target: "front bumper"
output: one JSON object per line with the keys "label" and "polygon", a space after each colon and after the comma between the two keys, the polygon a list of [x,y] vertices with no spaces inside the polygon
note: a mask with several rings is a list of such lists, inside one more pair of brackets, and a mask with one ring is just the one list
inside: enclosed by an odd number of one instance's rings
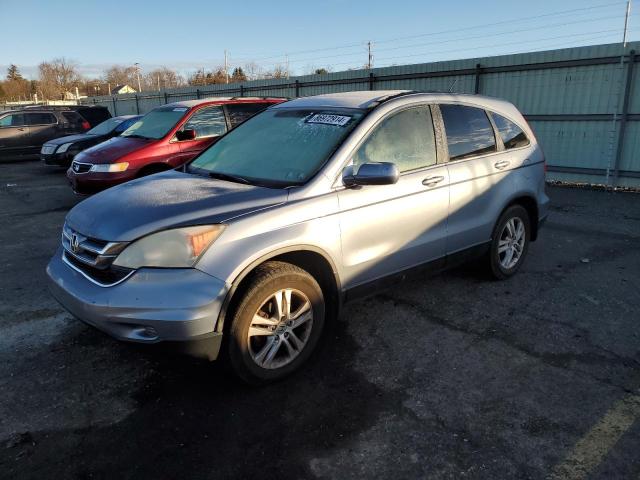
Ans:
{"label": "front bumper", "polygon": [[40,158],[46,166],[66,167],[70,167],[73,157],[69,152],[63,152],[65,153],[40,154]]}
{"label": "front bumper", "polygon": [[75,193],[87,195],[93,194],[119,184],[132,180],[136,177],[137,171],[129,170],[124,172],[114,173],[91,172],[83,173],[76,173],[69,167],[66,175]]}
{"label": "front bumper", "polygon": [[60,248],[47,267],[50,291],[59,303],[76,317],[120,340],[150,344],[165,342],[200,342],[206,340],[209,347],[205,355],[198,352],[197,356],[205,356],[210,359],[216,359],[223,334],[216,332],[216,323],[229,287],[222,281],[195,268],[173,269],[162,269],[144,268],[137,271],[125,281],[112,287],[103,287],[93,283],[84,276],[63,262]]}

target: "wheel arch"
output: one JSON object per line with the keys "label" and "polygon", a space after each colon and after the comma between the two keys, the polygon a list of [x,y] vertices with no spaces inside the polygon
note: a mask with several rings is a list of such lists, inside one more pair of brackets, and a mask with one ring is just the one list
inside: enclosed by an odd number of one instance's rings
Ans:
{"label": "wheel arch", "polygon": [[327,304],[328,318],[336,318],[339,313],[343,300],[341,284],[334,260],[323,249],[310,245],[296,245],[275,250],[254,260],[239,273],[233,281],[225,298],[217,320],[215,330],[221,333],[225,331],[226,318],[228,313],[233,311],[257,267],[269,261],[277,260],[293,264],[309,272],[319,283]]}
{"label": "wheel arch", "polygon": [[531,231],[530,240],[535,241],[538,235],[538,205],[534,196],[529,194],[521,194],[510,200],[501,211],[496,220],[496,224],[505,211],[512,206],[519,205],[523,207],[527,212],[529,214]]}

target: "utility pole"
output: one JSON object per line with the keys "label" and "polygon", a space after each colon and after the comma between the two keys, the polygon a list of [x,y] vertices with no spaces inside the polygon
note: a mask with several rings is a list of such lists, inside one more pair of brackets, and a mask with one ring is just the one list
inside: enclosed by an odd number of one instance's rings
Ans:
{"label": "utility pole", "polygon": [[286,78],[288,79],[290,78],[289,69],[289,58],[288,54],[285,54],[285,58],[286,72]]}
{"label": "utility pole", "polygon": [[226,84],[230,83],[229,82],[228,67],[228,54],[226,48],[224,51],[224,65]]}
{"label": "utility pole", "polygon": [[623,48],[625,48],[627,44],[628,23],[629,15],[630,17],[631,5],[631,0],[627,0],[627,3],[625,17],[624,25],[623,38]]}
{"label": "utility pole", "polygon": [[135,65],[137,77],[138,88],[138,92],[141,92],[141,88],[140,71],[140,64],[136,62],[134,65]]}
{"label": "utility pole", "polygon": [[373,58],[372,47],[372,43],[370,40],[367,44],[368,48],[368,58],[367,69],[369,69],[373,68]]}

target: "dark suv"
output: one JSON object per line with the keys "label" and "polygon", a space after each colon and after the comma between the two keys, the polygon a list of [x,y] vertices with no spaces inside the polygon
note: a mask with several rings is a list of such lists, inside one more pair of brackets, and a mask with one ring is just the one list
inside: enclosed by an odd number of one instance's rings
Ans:
{"label": "dark suv", "polygon": [[70,110],[42,109],[28,109],[0,112],[0,157],[19,157],[38,154],[43,144],[48,140],[76,133],[82,133],[90,129],[91,125],[85,118],[75,111]]}
{"label": "dark suv", "polygon": [[64,111],[69,110],[79,113],[89,123],[91,128],[92,128],[112,117],[111,113],[106,107],[97,105],[62,105],[60,106],[28,106],[24,107],[24,110],[30,110],[34,109],[43,110],[43,109],[50,110]]}

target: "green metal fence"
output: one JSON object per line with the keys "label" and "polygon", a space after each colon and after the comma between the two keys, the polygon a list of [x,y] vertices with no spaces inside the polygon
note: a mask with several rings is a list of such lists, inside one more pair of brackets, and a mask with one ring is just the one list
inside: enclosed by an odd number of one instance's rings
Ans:
{"label": "green metal fence", "polygon": [[282,79],[246,81],[240,84],[196,86],[168,90],[111,96],[91,97],[82,102],[107,106],[114,115],[144,113],[159,105],[172,102],[217,96],[276,96],[295,97],[356,90],[401,89],[477,93],[506,99],[512,102],[525,114],[546,154],[550,179],[640,187],[640,77],[636,65],[640,60],[636,55],[640,42],[630,42],[623,51],[621,44],[612,44],[479,58],[302,76]]}

